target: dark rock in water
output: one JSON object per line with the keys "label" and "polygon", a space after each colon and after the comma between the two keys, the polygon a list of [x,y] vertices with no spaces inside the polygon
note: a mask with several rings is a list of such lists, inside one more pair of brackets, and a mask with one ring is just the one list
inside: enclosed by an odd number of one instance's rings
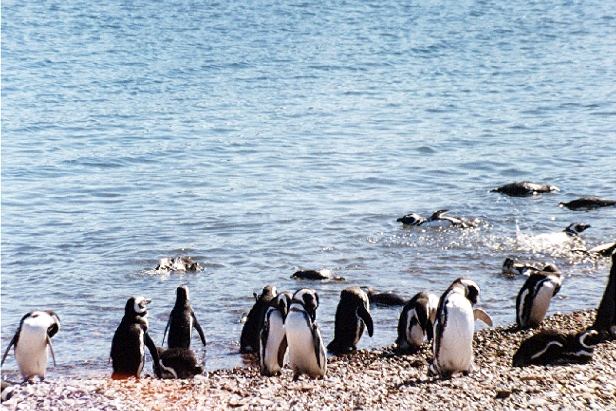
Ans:
{"label": "dark rock in water", "polygon": [[590,249],[586,251],[586,255],[587,254],[591,256],[610,257],[616,250],[616,242],[612,242],[614,243],[604,243]]}
{"label": "dark rock in water", "polygon": [[301,270],[294,273],[291,277],[295,279],[316,280],[328,280],[343,281],[346,279],[339,276],[335,276],[332,270],[326,269],[322,269],[320,270]]}
{"label": "dark rock in water", "polygon": [[548,193],[554,191],[561,191],[557,187],[550,185],[546,184],[542,184],[527,182],[514,182],[497,188],[490,191],[492,192],[496,192],[516,197],[523,197],[530,196],[541,193]]}
{"label": "dark rock in water", "polygon": [[185,348],[173,348],[166,350],[161,347],[156,347],[159,355],[159,364],[154,364],[154,370],[155,374],[160,376],[165,379],[188,379],[192,378],[196,375],[203,373],[203,368],[197,364],[197,360],[192,350]]}
{"label": "dark rock in water", "polygon": [[192,257],[188,256],[182,257],[162,258],[157,266],[154,270],[167,271],[175,271],[194,272],[198,272],[202,270],[202,268],[199,263],[193,261]]}
{"label": "dark rock in water", "polygon": [[616,337],[616,253],[612,253],[612,264],[608,282],[603,296],[598,308],[595,322],[591,328],[600,332],[603,334],[609,334],[612,338]]}
{"label": "dark rock in water", "polygon": [[590,210],[602,207],[616,206],[616,200],[610,200],[602,199],[595,197],[583,197],[566,203],[560,202],[559,205],[566,207],[571,210]]}
{"label": "dark rock in water", "polygon": [[575,334],[571,334],[553,330],[547,330],[538,333],[523,341],[513,357],[513,367],[521,367],[532,365],[571,364],[574,363],[583,364],[587,363],[592,359],[593,351],[593,346],[600,342],[599,332],[593,331],[585,331]]}
{"label": "dark rock in water", "polygon": [[387,307],[396,306],[403,306],[406,304],[407,300],[397,294],[393,291],[389,291],[380,293],[375,292],[372,288],[368,287],[363,287],[367,294],[371,304],[378,306],[383,306]]}
{"label": "dark rock in water", "polygon": [[254,294],[254,296],[256,301],[249,313],[242,329],[240,340],[240,353],[246,354],[247,353],[257,352],[259,341],[259,328],[268,305],[277,295],[276,287],[267,284],[263,289],[261,295]]}

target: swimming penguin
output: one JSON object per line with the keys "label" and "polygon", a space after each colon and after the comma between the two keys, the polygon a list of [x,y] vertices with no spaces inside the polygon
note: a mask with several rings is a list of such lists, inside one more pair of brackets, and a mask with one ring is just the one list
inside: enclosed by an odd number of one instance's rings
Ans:
{"label": "swimming penguin", "polygon": [[610,257],[616,250],[616,241],[611,243],[604,243],[594,247],[584,252],[588,255],[592,257]]}
{"label": "swimming penguin", "polygon": [[396,342],[399,352],[406,352],[417,349],[426,341],[432,340],[433,336],[433,324],[431,318],[430,296],[425,292],[419,292],[404,306],[400,315],[397,328],[398,334]]}
{"label": "swimming penguin", "polygon": [[573,244],[580,241],[582,237],[578,235],[591,226],[589,225],[576,222],[577,223],[572,223],[563,230],[559,232],[547,233],[537,235],[530,238],[530,242],[536,247],[543,248],[547,248],[557,246],[562,246],[568,244]]}
{"label": "swimming penguin", "polygon": [[448,227],[450,226],[463,228],[476,227],[476,222],[454,217],[444,215],[450,211],[448,210],[438,210],[432,214],[429,218],[426,219],[415,213],[409,214],[397,219],[398,222],[401,222],[405,225],[433,227]]}
{"label": "swimming penguin", "polygon": [[334,275],[332,270],[328,269],[323,269],[319,270],[300,270],[295,272],[291,277],[295,279],[316,280],[327,280],[344,281],[345,279],[344,277],[336,276]]}
{"label": "swimming penguin", "polygon": [[327,350],[337,355],[356,350],[357,345],[366,328],[370,337],[373,337],[373,320],[369,313],[370,307],[370,303],[367,294],[358,287],[349,287],[341,291],[340,297],[335,316],[335,322],[334,339],[327,345]]}
{"label": "swimming penguin", "polygon": [[534,364],[536,365],[567,364],[575,363],[582,364],[587,363],[592,359],[593,351],[593,346],[600,342],[599,332],[592,330],[587,330],[574,334],[561,332],[553,330],[547,330],[538,333],[523,341],[513,357],[512,364],[515,367],[522,367]]}
{"label": "swimming penguin", "polygon": [[188,256],[182,257],[162,258],[157,266],[154,270],[161,271],[175,271],[194,272],[198,272],[202,270],[201,264],[193,261],[192,257]]}
{"label": "swimming penguin", "polygon": [[271,376],[280,374],[281,369],[284,363],[284,359],[287,349],[287,342],[284,325],[285,320],[293,297],[290,292],[282,292],[273,299],[266,310],[260,330],[259,363],[260,371],[261,375]]}
{"label": "swimming penguin", "polygon": [[206,345],[206,339],[203,331],[190,304],[190,300],[188,287],[183,285],[176,288],[176,302],[170,314],[168,322],[164,332],[162,345],[164,345],[164,340],[168,329],[169,331],[168,348],[190,348],[193,327],[196,329],[204,346]]}
{"label": "swimming penguin", "polygon": [[198,363],[193,351],[188,348],[171,348],[166,350],[161,347],[157,347],[157,352],[159,356],[159,361],[154,366],[154,373],[164,379],[189,379],[195,376],[203,373],[203,368]]}
{"label": "swimming penguin", "polygon": [[2,358],[1,364],[3,364],[11,347],[14,345],[15,357],[20,373],[25,381],[36,376],[44,379],[48,359],[47,346],[49,346],[55,366],[55,357],[51,343],[51,338],[60,330],[60,320],[57,314],[50,310],[33,311],[23,316],[16,332],[9,344]]}
{"label": "swimming penguin", "polygon": [[287,339],[289,356],[289,365],[293,372],[293,380],[296,381],[302,374],[306,374],[311,378],[324,378],[326,373],[327,363],[325,349],[319,328],[314,318],[316,314],[311,312],[313,308],[306,307],[306,299],[310,305],[318,294],[313,290],[305,289],[301,289],[294,294],[285,322],[285,330]]}
{"label": "swimming penguin", "polygon": [[456,372],[461,372],[466,375],[473,371],[473,351],[472,347],[475,319],[480,319],[490,326],[492,325],[490,317],[482,310],[472,308],[479,301],[480,288],[475,282],[467,278],[457,278],[440,298],[434,329],[433,349],[434,359],[429,369],[429,375],[449,378]]}
{"label": "swimming penguin", "polygon": [[566,207],[571,210],[590,210],[602,207],[616,206],[616,200],[611,200],[601,199],[597,197],[584,197],[565,203],[561,202],[559,203],[561,207]]}
{"label": "swimming penguin", "polygon": [[258,352],[259,336],[259,328],[268,305],[272,299],[276,298],[277,292],[276,287],[267,284],[263,289],[261,295],[253,294],[256,301],[248,314],[246,321],[243,326],[240,338],[240,353],[247,353]]}
{"label": "swimming penguin", "polygon": [[547,264],[542,268],[540,268],[534,264],[524,262],[510,258],[506,258],[503,264],[502,270],[503,276],[511,278],[518,275],[530,276],[532,273],[541,271],[552,272],[559,272],[558,268],[552,264]]}
{"label": "swimming penguin", "polygon": [[407,302],[407,300],[394,292],[395,291],[389,291],[378,293],[370,287],[361,287],[365,291],[368,296],[370,303],[376,306],[389,307],[400,306],[404,306]]}
{"label": "swimming penguin", "polygon": [[548,272],[542,271],[531,274],[520,290],[516,299],[516,323],[521,328],[530,328],[538,326],[543,320],[549,307],[552,297],[558,293],[562,284],[563,279],[559,273]]}
{"label": "swimming penguin", "polygon": [[125,313],[120,324],[116,330],[112,341],[111,352],[111,357],[113,368],[112,379],[124,379],[132,376],[139,378],[145,362],[145,350],[144,346],[148,348],[154,364],[158,364],[159,360],[157,348],[148,333],[147,309],[146,305],[151,301],[139,296],[133,296],[128,299],[125,308]]}
{"label": "swimming penguin", "polygon": [[548,193],[554,191],[561,191],[558,187],[552,185],[527,182],[514,182],[497,188],[490,191],[492,192],[496,192],[516,197],[525,197],[534,195],[542,193]]}
{"label": "swimming penguin", "polygon": [[597,310],[595,322],[591,328],[600,332],[603,338],[609,338],[607,337],[616,338],[616,253],[613,253],[611,257],[612,264],[607,284],[602,298]]}

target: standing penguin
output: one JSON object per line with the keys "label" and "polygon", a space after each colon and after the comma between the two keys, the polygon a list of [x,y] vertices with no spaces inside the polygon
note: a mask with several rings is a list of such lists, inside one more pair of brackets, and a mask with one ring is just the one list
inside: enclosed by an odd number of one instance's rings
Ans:
{"label": "standing penguin", "polygon": [[153,360],[154,364],[159,364],[159,359],[157,348],[148,333],[147,309],[146,305],[151,301],[139,296],[133,296],[128,299],[125,308],[125,313],[120,324],[116,330],[112,342],[111,351],[111,355],[113,370],[112,379],[123,379],[132,376],[139,378],[145,362],[145,352],[144,345],[147,347]]}
{"label": "standing penguin", "polygon": [[270,285],[266,285],[259,296],[254,292],[255,303],[249,312],[241,333],[240,340],[240,353],[244,354],[258,351],[259,337],[259,328],[268,305],[277,295],[276,287]]}
{"label": "standing penguin", "polygon": [[271,376],[279,374],[284,362],[284,358],[287,350],[287,341],[285,331],[284,324],[290,305],[292,298],[292,294],[288,292],[282,292],[275,297],[270,303],[265,313],[260,331],[259,365],[261,374],[267,376]]}
{"label": "standing penguin", "polygon": [[189,291],[187,286],[178,286],[176,292],[176,302],[170,314],[168,322],[163,335],[163,344],[168,329],[169,331],[168,348],[184,348],[186,349],[190,348],[193,327],[196,329],[204,346],[206,345],[206,341],[204,333],[200,325],[190,304]]}
{"label": "standing penguin", "polygon": [[429,369],[429,375],[438,376],[442,378],[449,378],[456,372],[462,371],[465,376],[473,370],[473,351],[472,347],[475,319],[480,319],[491,326],[492,324],[490,317],[482,310],[472,308],[479,301],[480,288],[475,282],[467,278],[457,278],[440,298],[434,329],[433,351],[434,359]]}
{"label": "standing penguin", "polygon": [[60,319],[53,311],[47,310],[44,311],[32,311],[22,317],[18,328],[15,334],[11,340],[3,356],[1,364],[3,364],[11,347],[14,346],[15,358],[24,381],[37,376],[44,378],[48,359],[47,348],[48,344],[55,364],[55,357],[50,339],[60,330]]}
{"label": "standing penguin", "polygon": [[371,338],[373,334],[373,321],[369,313],[370,305],[368,295],[358,287],[349,287],[341,291],[340,299],[335,316],[335,324],[334,339],[327,345],[327,350],[337,355],[356,350],[356,347],[366,327]]}
{"label": "standing penguin", "polygon": [[396,343],[399,351],[404,352],[418,348],[427,340],[432,340],[433,336],[433,325],[431,317],[431,311],[430,296],[425,292],[421,292],[417,294],[404,306],[399,318],[398,327],[398,336]]}
{"label": "standing penguin", "polygon": [[285,330],[288,344],[289,356],[289,365],[293,372],[293,380],[296,381],[302,374],[306,374],[311,378],[324,378],[326,372],[327,362],[324,346],[319,328],[314,318],[317,314],[310,308],[306,307],[306,300],[309,305],[319,300],[314,290],[306,289],[301,289],[294,294],[285,323]]}
{"label": "standing penguin", "polygon": [[546,314],[550,304],[551,298],[559,292],[562,282],[562,278],[559,273],[542,271],[531,274],[520,290],[516,299],[516,323],[521,328],[530,328],[538,326],[543,320]]}

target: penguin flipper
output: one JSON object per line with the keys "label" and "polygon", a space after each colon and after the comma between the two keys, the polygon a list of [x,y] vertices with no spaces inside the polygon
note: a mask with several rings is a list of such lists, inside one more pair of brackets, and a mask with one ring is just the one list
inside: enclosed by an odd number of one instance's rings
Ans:
{"label": "penguin flipper", "polygon": [[314,322],[312,326],[312,333],[315,352],[315,353],[317,364],[319,368],[323,368],[323,364],[321,364],[322,346],[322,340],[319,328],[316,322]]}
{"label": "penguin flipper", "polygon": [[192,315],[194,322],[193,324],[199,335],[202,342],[205,347],[206,343],[206,338],[204,334],[204,332],[197,319],[193,311]]}
{"label": "penguin flipper", "polygon": [[476,320],[480,320],[492,328],[493,324],[491,318],[484,310],[477,308],[476,307],[473,311],[475,321]]}
{"label": "penguin flipper", "polygon": [[163,338],[161,345],[161,347],[164,347],[164,344],[167,333],[170,326],[171,321],[172,317],[170,314],[170,316],[164,331]]}
{"label": "penguin flipper", "polygon": [[284,364],[284,360],[288,346],[286,335],[285,335],[282,340],[279,347],[278,354],[278,363],[281,368],[282,368]]}
{"label": "penguin flipper", "polygon": [[[155,364],[159,364],[160,358],[158,352],[158,350],[155,344],[147,331],[144,331],[144,342],[149,351],[151,356],[154,363]],[[161,370],[156,367],[154,367],[155,371],[157,377],[162,378],[161,375],[160,371]]]}
{"label": "penguin flipper", "polygon": [[51,340],[48,334],[46,338],[46,342],[49,346],[53,361],[54,362],[54,366],[58,366],[56,364],[55,355],[51,341]]}
{"label": "penguin flipper", "polygon": [[0,365],[4,365],[3,364],[12,346],[17,344],[17,343],[19,336],[19,330],[18,330],[11,340],[2,358]]}
{"label": "penguin flipper", "polygon": [[373,335],[373,321],[370,314],[366,308],[363,304],[360,304],[358,308],[357,312],[359,316],[364,322],[367,328],[368,333],[371,338]]}

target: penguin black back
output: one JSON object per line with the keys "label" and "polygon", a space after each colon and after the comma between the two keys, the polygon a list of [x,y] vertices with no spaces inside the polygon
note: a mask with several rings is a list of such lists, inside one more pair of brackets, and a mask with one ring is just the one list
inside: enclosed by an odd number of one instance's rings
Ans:
{"label": "penguin black back", "polygon": [[[166,334],[169,329],[168,348],[190,348],[191,339],[193,327],[197,330],[203,345],[207,345],[204,333],[200,325],[190,304],[189,290],[187,286],[178,286],[176,292],[176,302],[171,312],[164,334]],[[164,345],[164,336],[163,343]]]}
{"label": "penguin black back", "polygon": [[116,330],[112,342],[111,353],[111,357],[113,369],[112,379],[122,379],[132,376],[139,378],[144,365],[145,357],[144,358],[145,347],[147,347],[155,364],[159,361],[158,353],[155,345],[148,333],[147,309],[146,306],[150,301],[142,297],[137,297],[133,296],[128,299],[125,308],[125,313],[120,324]]}
{"label": "penguin black back", "polygon": [[335,317],[335,327],[334,338],[327,347],[329,351],[335,354],[340,354],[355,350],[356,346],[362,335],[365,328],[367,328],[369,336],[373,336],[373,321],[369,313],[370,304],[367,294],[358,287],[348,287],[341,292],[339,304],[338,304]]}
{"label": "penguin black back", "polygon": [[256,300],[248,315],[240,336],[240,353],[250,353],[258,351],[259,341],[259,330],[266,310],[268,305],[277,295],[276,287],[267,284],[263,289],[260,295],[253,294]]}
{"label": "penguin black back", "polygon": [[583,364],[588,362],[592,359],[593,351],[593,346],[600,342],[600,337],[598,332],[594,330],[580,332],[576,334],[565,333],[553,330],[545,330],[534,335],[523,341],[513,357],[512,364],[515,367],[521,367],[531,365],[539,365],[562,364],[579,363]]}

